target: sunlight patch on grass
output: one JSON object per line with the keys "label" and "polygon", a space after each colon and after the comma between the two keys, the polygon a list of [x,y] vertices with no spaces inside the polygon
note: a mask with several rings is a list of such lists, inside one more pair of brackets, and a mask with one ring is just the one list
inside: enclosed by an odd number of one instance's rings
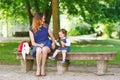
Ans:
{"label": "sunlight patch on grass", "polygon": [[4,44],[0,44],[1,47],[6,46]]}
{"label": "sunlight patch on grass", "polygon": [[81,47],[88,47],[93,46],[100,47],[104,46],[109,47],[114,47],[114,45],[108,45],[96,44],[97,45],[93,44],[94,45],[87,44],[89,45],[81,45]]}

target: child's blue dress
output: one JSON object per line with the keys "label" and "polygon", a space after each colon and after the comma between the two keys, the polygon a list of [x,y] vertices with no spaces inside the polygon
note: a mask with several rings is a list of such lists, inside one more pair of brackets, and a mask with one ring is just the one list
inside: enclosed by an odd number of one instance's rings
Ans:
{"label": "child's blue dress", "polygon": [[[45,27],[43,27],[39,28],[38,32],[34,33],[31,27],[30,30],[31,32],[32,30],[32,34],[33,32],[35,42],[41,44],[41,43],[45,45],[43,46],[46,46],[50,48],[51,50],[52,48],[52,44],[51,46],[52,42],[53,41],[49,40],[48,36],[49,38],[48,29],[48,25]],[[32,52],[30,52],[30,56],[31,55],[34,57],[36,57],[36,51],[37,47],[40,47],[38,46],[34,46]]]}
{"label": "child's blue dress", "polygon": [[[68,53],[70,50],[70,46],[68,46],[62,47],[61,42],[60,45],[58,48],[58,50],[66,50]],[[60,41],[64,41],[62,42],[67,43],[66,39],[68,39],[66,38],[64,39],[60,39]]]}

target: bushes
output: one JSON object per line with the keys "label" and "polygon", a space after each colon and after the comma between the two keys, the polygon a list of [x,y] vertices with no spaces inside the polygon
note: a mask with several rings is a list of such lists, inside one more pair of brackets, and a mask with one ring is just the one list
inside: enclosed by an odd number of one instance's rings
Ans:
{"label": "bushes", "polygon": [[120,22],[117,22],[115,26],[116,27],[117,35],[119,38],[120,40]]}
{"label": "bushes", "polygon": [[104,28],[103,33],[107,35],[109,38],[112,38],[112,34],[115,30],[115,27],[113,23],[107,23]]}
{"label": "bushes", "polygon": [[108,22],[106,23],[99,23],[94,25],[95,30],[97,33],[100,32],[103,34],[103,37],[108,38],[116,38],[117,37],[116,34],[116,29],[114,24],[116,23],[112,22],[114,23],[110,22],[112,23]]}
{"label": "bushes", "polygon": [[[81,22],[77,23],[74,24],[76,25],[72,25],[72,28],[68,31],[68,35],[73,36],[82,35],[95,33],[95,31],[96,30],[96,32],[101,32],[102,33],[101,36],[103,33],[104,37],[106,37],[111,38],[119,36],[120,39],[120,27],[118,23],[117,27],[117,31],[115,26],[114,23],[115,25],[114,21],[113,23],[108,22],[103,24],[104,23],[99,23],[95,25],[94,26],[94,27],[87,23],[83,22],[79,23]],[[117,32],[118,34],[119,35],[112,34],[114,33]],[[96,29],[95,29],[95,26],[97,26]]]}
{"label": "bushes", "polygon": [[75,26],[73,29],[73,27],[69,30],[68,35],[72,36],[81,35],[93,33],[94,31],[93,27],[91,27],[91,25],[87,23],[83,22],[77,24],[73,26]]}
{"label": "bushes", "polygon": [[68,35],[73,36],[75,36],[79,35],[79,32],[76,30],[74,30],[72,29],[68,31]]}

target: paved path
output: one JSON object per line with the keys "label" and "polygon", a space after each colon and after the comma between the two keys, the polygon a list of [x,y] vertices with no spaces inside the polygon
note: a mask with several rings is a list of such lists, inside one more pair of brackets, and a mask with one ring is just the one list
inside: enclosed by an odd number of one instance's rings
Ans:
{"label": "paved path", "polygon": [[0,42],[11,41],[15,40],[19,40],[24,41],[25,40],[29,40],[29,37],[10,37],[6,38],[0,38]]}
{"label": "paved path", "polygon": [[47,76],[43,77],[36,77],[34,74],[35,70],[25,73],[20,71],[20,66],[18,65],[0,65],[0,80],[120,80],[120,67],[109,67],[107,74],[103,76],[98,76],[93,73],[94,72],[96,71],[96,67],[92,66],[73,66],[71,65],[69,69],[70,71],[65,73],[62,75],[57,74],[57,73],[54,66],[52,67],[46,67]]}
{"label": "paved path", "polygon": [[[96,33],[94,34],[87,35],[77,36],[68,36],[68,37],[71,41],[72,42],[82,40],[96,40],[105,39],[101,37],[96,37]],[[6,38],[0,38],[0,42],[9,41],[15,40],[19,40],[23,41],[26,40],[24,41],[29,40],[30,40],[29,37],[10,37]]]}

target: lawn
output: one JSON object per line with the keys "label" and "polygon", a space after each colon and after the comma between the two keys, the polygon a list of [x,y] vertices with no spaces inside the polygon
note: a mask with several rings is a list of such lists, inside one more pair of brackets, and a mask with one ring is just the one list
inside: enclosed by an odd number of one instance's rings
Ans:
{"label": "lawn", "polygon": [[16,49],[20,41],[9,41],[11,42],[7,41],[9,42],[0,42],[0,63],[3,64],[18,64],[19,62],[19,60],[16,60],[15,57],[14,53],[13,53]]}
{"label": "lawn", "polygon": [[[80,52],[78,51],[83,52],[117,52],[117,57],[116,55],[115,60],[111,61],[110,60],[110,64],[120,64],[120,40],[108,39],[106,40],[94,40],[86,41],[84,40],[77,42],[71,46],[71,52]],[[97,62],[95,61],[72,61],[73,63],[80,64],[94,64]]]}
{"label": "lawn", "polygon": [[[78,51],[83,52],[108,52],[113,51],[111,52],[116,52],[118,53],[115,59],[116,60],[110,61],[110,64],[120,64],[120,46],[119,48],[120,44],[120,40],[112,39],[108,39],[106,40],[88,40],[90,41],[83,40],[75,43],[71,45],[71,50],[69,51],[74,52],[80,52]],[[19,60],[17,60],[16,61],[15,56],[13,52],[15,52],[17,49],[17,47],[20,42],[21,41],[9,41],[7,42],[0,42],[0,63],[3,64],[20,64]],[[94,64],[97,62],[95,61],[73,61],[75,60],[71,61],[71,63],[76,64]],[[46,62],[53,62],[55,61],[51,61],[49,60]]]}

